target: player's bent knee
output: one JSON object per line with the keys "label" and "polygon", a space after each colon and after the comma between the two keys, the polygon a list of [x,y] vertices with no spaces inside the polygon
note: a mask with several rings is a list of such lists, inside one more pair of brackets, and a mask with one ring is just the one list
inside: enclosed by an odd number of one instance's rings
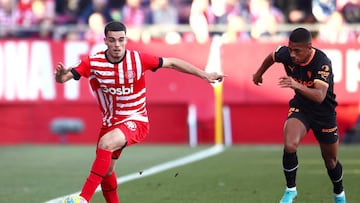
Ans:
{"label": "player's bent knee", "polygon": [[101,142],[101,140],[98,144],[98,148],[108,151],[114,152],[112,151],[114,151],[111,146],[111,144],[106,142]]}
{"label": "player's bent knee", "polygon": [[116,128],[116,129],[113,130],[107,133],[101,137],[98,143],[98,148],[99,148],[110,151],[114,151],[122,148],[126,145],[127,141],[125,136],[122,132],[122,131]]}
{"label": "player's bent knee", "polygon": [[98,148],[100,148],[109,151],[113,152],[124,147],[125,144],[126,146],[126,139],[118,138],[115,139],[107,137],[104,137],[100,139],[98,143]]}

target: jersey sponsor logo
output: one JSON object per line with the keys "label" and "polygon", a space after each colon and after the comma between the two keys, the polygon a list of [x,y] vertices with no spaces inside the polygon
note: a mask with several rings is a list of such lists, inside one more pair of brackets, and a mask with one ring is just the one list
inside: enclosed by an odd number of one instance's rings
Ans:
{"label": "jersey sponsor logo", "polygon": [[309,87],[313,87],[314,83],[314,81],[305,81],[297,79],[298,78],[293,78],[294,80],[303,85]]}
{"label": "jersey sponsor logo", "polygon": [[289,112],[299,112],[301,111],[297,108],[291,107],[290,109],[289,107]]}
{"label": "jersey sponsor logo", "polygon": [[119,95],[117,96],[126,95],[133,94],[134,92],[133,84],[131,84],[130,87],[127,87],[124,85],[120,87],[114,88],[116,87],[108,87],[105,85],[100,85],[100,87],[104,93],[109,93],[113,95]]}
{"label": "jersey sponsor logo", "polygon": [[301,111],[297,108],[291,107],[290,109],[289,107],[288,114],[288,118],[291,114],[300,112]]}

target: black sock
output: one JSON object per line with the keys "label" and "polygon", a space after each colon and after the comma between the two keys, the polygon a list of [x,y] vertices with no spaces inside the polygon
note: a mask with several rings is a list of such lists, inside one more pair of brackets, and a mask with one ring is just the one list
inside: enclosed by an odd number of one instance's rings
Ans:
{"label": "black sock", "polygon": [[336,194],[340,194],[343,190],[343,185],[342,178],[343,180],[342,165],[339,163],[341,162],[337,162],[335,168],[331,169],[327,169],[328,173],[328,174],[333,184],[333,192]]}
{"label": "black sock", "polygon": [[283,167],[284,173],[286,180],[286,184],[288,188],[291,188],[296,186],[296,174],[298,166],[298,161],[296,152],[292,153],[289,153],[284,150],[283,157]]}

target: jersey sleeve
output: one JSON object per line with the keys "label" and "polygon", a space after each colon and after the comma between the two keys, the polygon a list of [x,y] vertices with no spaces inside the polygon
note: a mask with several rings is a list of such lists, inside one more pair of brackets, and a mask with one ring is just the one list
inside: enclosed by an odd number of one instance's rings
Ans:
{"label": "jersey sleeve", "polygon": [[317,66],[314,78],[315,81],[317,79],[323,81],[327,83],[329,83],[329,78],[332,73],[331,66],[331,64],[326,63],[322,63]]}
{"label": "jersey sleeve", "polygon": [[81,59],[79,63],[73,67],[71,71],[74,76],[75,81],[76,80],[79,80],[81,76],[88,77],[90,76],[90,61],[88,56],[84,57],[81,57]]}
{"label": "jersey sleeve", "polygon": [[142,60],[142,64],[144,68],[144,70],[150,70],[155,71],[159,68],[162,67],[163,61],[164,60],[160,57],[149,55],[150,54],[141,53],[140,56]]}
{"label": "jersey sleeve", "polygon": [[279,62],[282,63],[287,61],[289,57],[288,58],[289,53],[288,48],[285,46],[279,46],[274,52],[274,60],[275,62]]}

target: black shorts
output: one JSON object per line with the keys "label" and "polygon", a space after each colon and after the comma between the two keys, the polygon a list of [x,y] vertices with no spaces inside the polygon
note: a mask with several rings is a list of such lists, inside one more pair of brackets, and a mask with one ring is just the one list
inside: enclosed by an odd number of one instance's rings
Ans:
{"label": "black shorts", "polygon": [[296,118],[300,120],[305,126],[307,130],[307,132],[310,128],[313,132],[316,138],[319,143],[328,144],[332,144],[338,141],[338,129],[336,120],[336,116],[317,117],[316,117],[310,113],[306,113],[297,108],[290,108],[289,110],[288,119],[291,118]]}

